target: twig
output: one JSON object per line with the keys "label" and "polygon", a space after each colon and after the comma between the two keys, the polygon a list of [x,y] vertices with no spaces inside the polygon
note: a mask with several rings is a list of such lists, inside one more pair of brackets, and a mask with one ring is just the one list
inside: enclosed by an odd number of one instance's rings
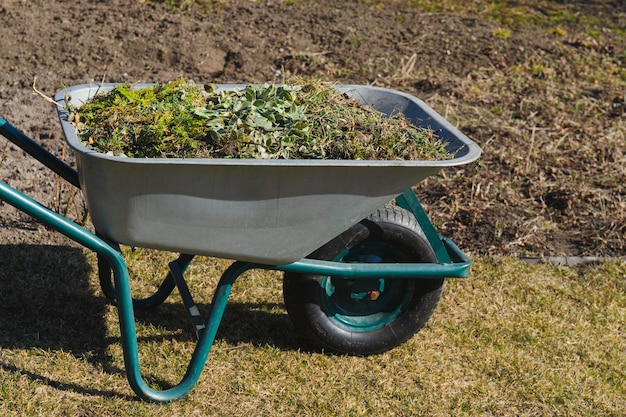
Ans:
{"label": "twig", "polygon": [[106,74],[107,73],[103,74],[102,78],[97,90],[96,91],[94,95],[94,96],[98,95],[98,94],[104,83],[106,78]]}
{"label": "twig", "polygon": [[61,105],[37,89],[36,86],[37,76],[34,76],[32,88],[33,88],[34,93],[45,99],[47,101],[59,107],[64,108],[65,107]]}
{"label": "twig", "polygon": [[530,171],[532,162],[532,158],[534,150],[535,140],[536,126],[533,126],[531,133],[530,144],[530,145],[526,162],[525,173],[527,175]]}
{"label": "twig", "polygon": [[[403,66],[401,70],[403,78],[408,78],[412,72],[414,68],[416,63],[417,55],[415,52],[407,61]],[[404,61],[404,58],[401,60]]]}

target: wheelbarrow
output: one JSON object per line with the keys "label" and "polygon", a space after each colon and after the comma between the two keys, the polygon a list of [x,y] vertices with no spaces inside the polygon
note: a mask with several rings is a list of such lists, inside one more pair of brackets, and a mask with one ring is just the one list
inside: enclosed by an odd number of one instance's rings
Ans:
{"label": "wheelbarrow", "polygon": [[[365,355],[380,353],[404,343],[425,325],[440,300],[445,278],[468,277],[471,261],[453,242],[437,233],[411,187],[442,168],[470,163],[480,156],[480,148],[417,97],[394,90],[358,85],[342,85],[337,88],[387,116],[401,111],[416,125],[434,129],[453,158],[437,161],[270,160],[204,159],[134,159],[103,154],[84,147],[78,139],[66,108],[68,104],[79,106],[95,94],[113,89],[115,84],[70,86],[54,96],[64,136],[76,155],[76,171],[0,117],[0,133],[84,193],[95,234],[44,206],[0,180],[0,198],[97,254],[100,285],[105,296],[117,306],[127,380],[140,398],[163,403],[182,397],[194,387],[204,367],[235,280],[248,269],[282,270],[285,308],[304,342],[318,349],[344,354]],[[162,391],[149,386],[142,377],[134,315],[136,309],[155,308],[177,288],[199,339],[181,382]],[[156,292],[147,298],[134,299],[130,289],[129,274],[119,245],[174,251],[181,255],[169,264],[169,271]],[[198,254],[234,260],[220,277],[209,310],[203,318],[183,277],[188,266]],[[219,85],[226,89],[241,87],[237,85]]]}

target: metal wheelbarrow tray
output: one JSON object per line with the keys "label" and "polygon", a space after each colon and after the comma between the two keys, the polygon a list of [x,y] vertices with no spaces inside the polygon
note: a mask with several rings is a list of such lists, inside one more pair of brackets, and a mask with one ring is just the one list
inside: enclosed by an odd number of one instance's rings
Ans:
{"label": "metal wheelbarrow tray", "polygon": [[[446,143],[453,159],[441,161],[262,160],[218,159],[137,159],[109,156],[85,148],[78,140],[74,127],[67,119],[68,113],[60,108],[59,113],[64,133],[70,146],[76,151],[80,181],[94,225],[102,235],[124,244],[271,264],[288,263],[301,259],[405,190],[443,167],[466,163],[478,157],[477,146],[416,98],[395,91],[363,86],[339,86],[341,90],[386,114],[401,112],[436,131]],[[111,90],[115,85],[109,84],[104,86],[88,85],[72,87],[58,93],[54,100],[62,104],[69,93],[70,103],[78,106],[96,93]]]}
{"label": "metal wheelbarrow tray", "polygon": [[[404,342],[426,323],[440,299],[444,277],[467,277],[471,262],[452,241],[438,235],[410,187],[442,168],[470,163],[480,156],[480,148],[419,99],[394,90],[355,85],[337,86],[340,90],[388,116],[401,111],[417,125],[434,129],[454,158],[442,161],[252,160],[221,159],[132,159],[105,155],[85,148],[79,141],[64,106],[66,101],[78,106],[98,92],[111,90],[114,84],[74,86],[59,92],[54,99],[60,106],[58,113],[66,139],[76,153],[78,173],[0,117],[0,133],[84,192],[96,233],[90,232],[0,181],[0,198],[98,254],[99,281],[105,296],[117,305],[127,378],[133,390],[143,399],[168,402],[186,394],[197,382],[210,350],[235,280],[249,268],[284,270],[284,303],[295,326],[316,346],[343,353],[366,354],[382,352]],[[183,380],[165,391],[152,388],[142,379],[133,311],[161,304],[177,287],[199,338]],[[180,256],[169,264],[169,272],[154,295],[140,300],[132,298],[127,267],[119,249],[120,244],[179,252]],[[195,255],[208,255],[236,260],[222,275],[206,317],[201,317],[183,275]],[[221,85],[226,89],[245,86]],[[385,205],[395,198],[396,205]]]}

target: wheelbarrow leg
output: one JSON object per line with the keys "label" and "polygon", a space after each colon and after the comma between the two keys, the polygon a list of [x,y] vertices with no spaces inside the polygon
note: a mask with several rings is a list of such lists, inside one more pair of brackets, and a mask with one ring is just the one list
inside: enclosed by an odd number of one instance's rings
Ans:
{"label": "wheelbarrow leg", "polygon": [[133,308],[133,304],[128,277],[124,272],[125,265],[115,262],[112,266],[115,284],[115,292],[117,297],[125,365],[128,380],[134,392],[143,399],[158,402],[167,402],[175,400],[187,394],[196,384],[203,369],[214,340],[229,298],[233,283],[244,272],[255,267],[255,265],[242,262],[234,262],[223,274],[218,284],[210,306],[210,310],[206,317],[205,329],[201,332],[185,375],[178,384],[168,389],[160,391],[150,388],[141,377],[139,356]]}
{"label": "wheelbarrow leg", "polygon": [[[156,307],[164,302],[169,296],[176,286],[176,282],[171,272],[169,272],[155,293],[147,298],[139,299],[133,299],[133,305],[136,309],[143,310]],[[103,256],[98,255],[98,270],[100,286],[106,298],[110,300],[113,304],[117,303],[115,294],[115,290],[111,275],[111,267]],[[182,254],[173,262],[181,273],[185,273],[184,272],[194,258],[194,255]],[[109,242],[108,243],[120,253],[119,245]]]}
{"label": "wheelbarrow leg", "polygon": [[[155,293],[147,298],[139,299],[133,299],[133,308],[140,310],[144,310],[156,307],[164,302],[171,294],[174,288],[178,288],[180,294],[184,304],[187,309],[194,327],[198,336],[204,330],[205,326],[204,320],[201,315],[185,281],[183,275],[185,271],[195,256],[187,254],[180,254],[178,258],[168,264],[169,268],[169,272]],[[105,295],[113,304],[117,304],[117,300],[111,274],[111,267],[108,263],[105,258],[99,255],[98,258],[98,268],[100,284],[102,290]],[[118,253],[121,253],[119,245],[108,242],[111,246],[117,249]]]}
{"label": "wheelbarrow leg", "polygon": [[443,264],[448,264],[452,262],[441,238],[432,224],[413,190],[410,188],[396,198],[396,202],[399,206],[412,212],[417,220],[427,239],[432,247],[439,262]]}

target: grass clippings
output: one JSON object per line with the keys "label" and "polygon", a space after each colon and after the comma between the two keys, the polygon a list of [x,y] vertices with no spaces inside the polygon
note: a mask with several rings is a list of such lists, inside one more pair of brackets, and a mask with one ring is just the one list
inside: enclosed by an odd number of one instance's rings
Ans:
{"label": "grass clippings", "polygon": [[432,130],[414,126],[407,118],[400,114],[387,117],[340,92],[329,83],[313,80],[297,83],[250,85],[242,89],[220,90],[210,84],[204,87],[181,80],[139,89],[123,83],[106,94],[99,94],[79,108],[72,110],[79,137],[88,146],[103,153],[136,158],[217,158],[278,159],[421,160],[449,159],[449,155]]}

